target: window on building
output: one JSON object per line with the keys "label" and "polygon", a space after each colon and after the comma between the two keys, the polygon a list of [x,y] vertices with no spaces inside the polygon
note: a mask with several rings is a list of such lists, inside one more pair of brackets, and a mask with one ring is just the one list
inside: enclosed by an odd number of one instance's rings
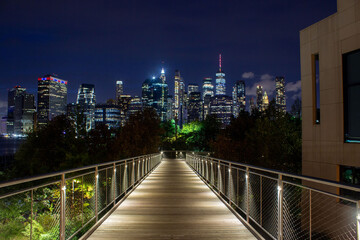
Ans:
{"label": "window on building", "polygon": [[[340,166],[340,182],[343,183],[353,185],[360,185],[360,168],[356,167],[346,166]],[[343,196],[351,197],[356,199],[360,199],[360,193],[345,189],[341,189],[340,194]]]}
{"label": "window on building", "polygon": [[313,112],[314,124],[320,124],[320,80],[319,75],[320,77],[319,64],[319,54],[313,54],[312,57],[312,71],[313,91]]}
{"label": "window on building", "polygon": [[344,101],[344,124],[345,142],[360,142],[360,49],[343,55],[343,79]]}

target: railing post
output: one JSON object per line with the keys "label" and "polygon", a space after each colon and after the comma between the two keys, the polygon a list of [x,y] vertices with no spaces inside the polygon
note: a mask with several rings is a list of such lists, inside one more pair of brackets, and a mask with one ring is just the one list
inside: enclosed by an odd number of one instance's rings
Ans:
{"label": "railing post", "polygon": [[129,183],[128,178],[128,171],[127,162],[125,159],[124,174],[125,181],[124,185],[125,189],[124,190],[125,195],[126,195]]}
{"label": "railing post", "polygon": [[112,181],[114,186],[113,189],[113,204],[115,207],[116,192],[116,166],[114,162],[113,164],[113,177]]}
{"label": "railing post", "polygon": [[98,222],[98,178],[99,180],[98,171],[98,167],[95,167],[95,189],[94,187],[95,191],[95,212],[96,222]]}
{"label": "railing post", "polygon": [[247,206],[246,217],[247,222],[249,222],[250,218],[249,220],[250,210],[250,185],[249,181],[250,183],[249,171],[249,167],[246,167],[246,176],[245,174],[246,182],[246,197],[247,201],[246,202]]}
{"label": "railing post", "polygon": [[232,175],[231,170],[231,163],[229,163],[228,170],[229,175],[228,182],[228,191],[229,205],[231,205],[231,200],[232,196],[231,192],[232,184],[232,178],[231,173]]}
{"label": "railing post", "polygon": [[278,239],[281,240],[283,239],[283,185],[282,176],[283,175],[279,174],[278,179]]}
{"label": "railing post", "polygon": [[309,190],[309,239],[311,240],[312,238],[312,192],[310,188]]}
{"label": "railing post", "polygon": [[262,211],[262,176],[260,176],[260,224],[262,227],[262,214],[263,216]]}
{"label": "railing post", "polygon": [[34,217],[33,210],[33,199],[34,201],[33,196],[33,188],[31,191],[31,215],[30,230],[30,240],[32,240],[32,236],[33,222],[33,215]]}
{"label": "railing post", "polygon": [[360,240],[360,201],[357,201],[356,206],[357,209],[356,214],[357,232],[357,240]]}
{"label": "railing post", "polygon": [[221,191],[221,186],[222,178],[221,174],[220,159],[218,162],[218,192],[220,195]]}
{"label": "railing post", "polygon": [[65,240],[65,212],[66,202],[65,204],[66,198],[66,187],[65,174],[62,174],[61,176],[60,189],[60,202],[61,200],[60,207],[60,240]]}
{"label": "railing post", "polygon": [[133,159],[132,174],[132,187],[135,183],[135,159]]}

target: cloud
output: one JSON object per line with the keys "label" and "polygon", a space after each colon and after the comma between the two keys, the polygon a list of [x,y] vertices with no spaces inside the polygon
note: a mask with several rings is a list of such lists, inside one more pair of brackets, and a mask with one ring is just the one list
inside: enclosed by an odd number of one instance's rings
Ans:
{"label": "cloud", "polygon": [[266,91],[270,99],[273,94],[275,90],[275,82],[274,77],[269,74],[264,74],[260,76],[260,80],[256,81],[253,85],[246,88],[246,95],[251,96],[256,96],[256,90],[258,85],[260,85],[262,86],[264,91]]}
{"label": "cloud", "polygon": [[295,92],[301,91],[301,80],[300,80],[296,82],[290,82],[286,84],[285,89],[286,92],[292,92],[297,93]]}
{"label": "cloud", "polygon": [[291,99],[296,100],[298,98],[302,99],[301,98],[301,92],[294,94],[291,98]]}
{"label": "cloud", "polygon": [[242,78],[247,79],[251,79],[255,77],[253,76],[255,76],[253,72],[245,72],[242,74]]}

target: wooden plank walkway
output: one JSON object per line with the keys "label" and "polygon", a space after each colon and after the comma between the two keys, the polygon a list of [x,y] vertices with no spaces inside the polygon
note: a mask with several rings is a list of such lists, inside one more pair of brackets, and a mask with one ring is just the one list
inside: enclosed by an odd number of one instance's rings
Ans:
{"label": "wooden plank walkway", "polygon": [[132,192],[129,196],[114,212],[88,239],[92,240],[109,239],[122,239],[131,240],[150,239],[154,240],[165,239],[194,239],[198,240],[243,239],[256,239],[251,233],[231,212],[203,182],[199,178],[187,165],[184,160],[174,159],[164,159],[155,171]]}

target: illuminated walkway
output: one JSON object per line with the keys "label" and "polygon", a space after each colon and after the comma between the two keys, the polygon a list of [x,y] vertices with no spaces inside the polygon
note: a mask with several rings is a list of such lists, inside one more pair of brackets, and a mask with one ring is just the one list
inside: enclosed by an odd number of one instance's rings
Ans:
{"label": "illuminated walkway", "polygon": [[199,240],[242,239],[256,239],[250,232],[230,211],[216,196],[193,172],[183,160],[164,159],[158,168],[142,183],[88,239],[94,240],[107,239],[124,239],[128,240],[139,239],[195,239]]}

